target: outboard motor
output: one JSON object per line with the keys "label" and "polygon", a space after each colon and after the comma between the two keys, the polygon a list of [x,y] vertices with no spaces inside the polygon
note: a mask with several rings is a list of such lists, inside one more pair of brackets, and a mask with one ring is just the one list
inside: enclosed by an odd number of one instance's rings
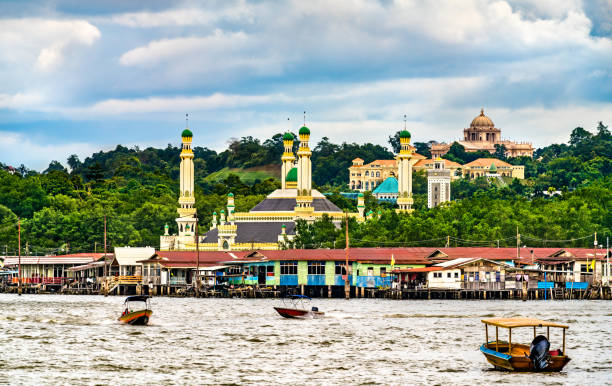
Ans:
{"label": "outboard motor", "polygon": [[550,350],[550,344],[547,338],[543,335],[539,335],[532,340],[530,347],[530,353],[529,357],[533,364],[536,371],[540,371],[545,369],[548,367],[550,359],[549,348]]}

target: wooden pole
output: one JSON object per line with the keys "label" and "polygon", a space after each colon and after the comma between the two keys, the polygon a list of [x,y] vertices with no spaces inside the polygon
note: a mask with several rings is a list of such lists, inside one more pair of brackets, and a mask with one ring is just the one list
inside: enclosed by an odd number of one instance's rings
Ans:
{"label": "wooden pole", "polygon": [[563,328],[563,354],[565,357],[566,353],[566,330],[567,329]]}
{"label": "wooden pole", "polygon": [[106,255],[107,251],[107,222],[106,215],[104,215],[104,273],[103,292],[105,297],[108,296],[108,278],[107,257]]}
{"label": "wooden pole", "polygon": [[536,336],[536,326],[534,326],[533,329],[533,335],[535,339]]}
{"label": "wooden pole", "polygon": [[488,324],[485,324],[485,339],[486,337],[485,343],[487,343],[487,345],[489,341],[488,334]]}
{"label": "wooden pole", "polygon": [[547,339],[550,340],[550,328],[551,327],[547,326]]}
{"label": "wooden pole", "polygon": [[498,330],[498,326],[496,326],[496,351],[500,352],[499,351],[499,345]]}
{"label": "wooden pole", "polygon": [[22,295],[21,276],[21,243],[20,218],[18,218],[18,295]]}
{"label": "wooden pole", "polygon": [[196,231],[195,230],[196,240],[197,264],[196,273],[196,281],[195,296],[199,298],[200,284],[200,276],[199,269],[200,265],[199,244],[199,233],[198,218],[196,213],[195,217],[196,221],[195,225]]}
{"label": "wooden pole", "polygon": [[511,354],[512,344],[512,331],[510,327],[509,329],[509,344],[508,355],[513,355]]}
{"label": "wooden pole", "polygon": [[345,271],[346,269],[345,275],[346,273],[345,280],[345,298],[346,300],[350,299],[350,293],[349,270],[349,262],[348,264],[349,256],[349,243],[348,220],[348,214],[345,214],[345,236],[346,240],[345,257]]}

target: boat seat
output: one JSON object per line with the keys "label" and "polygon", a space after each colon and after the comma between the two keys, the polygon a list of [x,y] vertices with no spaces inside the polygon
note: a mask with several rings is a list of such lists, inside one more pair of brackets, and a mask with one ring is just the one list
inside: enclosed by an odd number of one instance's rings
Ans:
{"label": "boat seat", "polygon": [[550,350],[549,353],[551,356],[562,356],[563,354],[562,350],[560,349],[556,349],[558,350]]}

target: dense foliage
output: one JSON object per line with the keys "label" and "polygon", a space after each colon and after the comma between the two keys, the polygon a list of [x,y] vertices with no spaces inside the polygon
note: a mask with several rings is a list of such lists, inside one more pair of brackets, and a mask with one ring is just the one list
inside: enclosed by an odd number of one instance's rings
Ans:
{"label": "dense foliage", "polygon": [[[542,242],[537,240],[568,240],[597,232],[607,236],[612,226],[610,211],[612,180],[612,134],[601,122],[593,133],[578,127],[572,131],[568,144],[556,144],[537,150],[534,158],[524,157],[506,159],[508,163],[525,165],[527,179],[508,181],[507,187],[493,184],[483,178],[453,181],[452,188],[454,202],[429,210],[426,205],[426,177],[421,173],[414,173],[413,184],[415,212],[410,216],[398,216],[390,204],[377,202],[371,194],[366,194],[366,211],[373,211],[373,218],[365,224],[352,223],[349,227],[353,245],[375,246],[396,245],[444,245],[448,235],[456,245],[466,244],[465,240],[475,240],[490,245],[515,245],[516,226],[524,236],[523,243],[535,246],[546,245],[592,245],[592,238],[570,242]],[[108,246],[157,246],[165,223],[175,232],[180,148],[169,145],[164,149],[118,147],[112,151],[96,153],[82,161],[74,154],[67,159],[67,167],[54,160],[41,174],[22,166],[14,169],[0,163],[0,249],[13,253],[17,245],[17,217],[21,219],[22,247],[30,253],[68,252],[102,250],[105,216],[107,220]],[[224,208],[227,192],[236,194],[237,211],[247,211],[280,185],[278,179],[270,178],[246,183],[237,175],[231,173],[219,181],[206,181],[208,174],[230,167],[246,168],[278,163],[283,150],[281,133],[262,143],[251,137],[232,140],[227,150],[219,152],[195,146],[196,201],[202,229],[208,228],[213,211]],[[313,180],[335,204],[346,210],[356,211],[355,201],[341,195],[348,181],[348,169],[353,158],[360,157],[367,163],[377,159],[390,159],[393,153],[381,145],[334,144],[324,137],[313,149]],[[313,224],[299,223],[300,235],[294,244],[300,247],[343,247],[343,230],[330,226],[328,218]],[[459,144],[453,144],[447,158],[468,162],[477,155],[465,152]],[[432,142],[414,143],[419,153],[426,155]],[[501,147],[494,156],[505,160]]]}

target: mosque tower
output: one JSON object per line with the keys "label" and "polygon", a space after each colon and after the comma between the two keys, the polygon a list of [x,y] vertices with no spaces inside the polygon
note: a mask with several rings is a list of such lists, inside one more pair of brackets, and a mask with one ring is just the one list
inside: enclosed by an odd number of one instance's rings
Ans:
{"label": "mosque tower", "polygon": [[196,214],[194,188],[194,169],[192,143],[193,135],[188,126],[181,134],[182,140],[182,150],[180,154],[181,161],[180,164],[180,194],[178,202],[180,207],[177,210],[179,216],[176,220],[179,232],[179,238],[182,244],[190,242],[195,242],[195,234]]}
{"label": "mosque tower", "polygon": [[296,213],[311,214],[314,210],[312,205],[313,199],[312,194],[311,173],[312,169],[311,158],[311,151],[308,143],[310,135],[310,131],[305,125],[299,129],[299,135],[300,143],[298,153],[297,151],[298,160],[297,173],[298,171],[297,186]]}
{"label": "mosque tower", "polygon": [[293,167],[293,163],[295,159],[293,152],[293,148],[294,136],[289,131],[283,135],[284,152],[281,159],[282,163],[281,180],[281,187],[283,190],[288,189],[287,182],[287,176]]}
{"label": "mosque tower", "polygon": [[401,149],[397,156],[398,166],[398,196],[397,203],[399,206],[398,212],[412,212],[412,206],[413,202],[412,193],[412,165],[411,161],[412,157],[412,150],[410,146],[411,135],[405,128],[399,133]]}

